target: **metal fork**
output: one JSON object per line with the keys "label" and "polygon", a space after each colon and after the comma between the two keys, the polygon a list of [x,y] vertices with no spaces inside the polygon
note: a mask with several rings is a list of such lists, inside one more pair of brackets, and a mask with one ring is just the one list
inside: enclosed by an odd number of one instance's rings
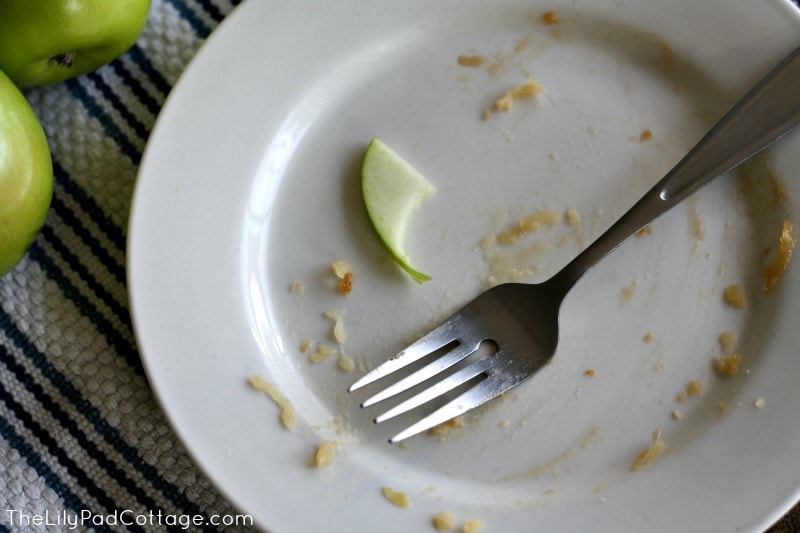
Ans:
{"label": "metal fork", "polygon": [[[699,142],[679,163],[603,234],[549,280],[539,284],[510,283],[498,285],[481,294],[433,330],[350,386],[350,393],[396,373],[401,378],[360,404],[365,408],[408,391],[412,395],[376,418],[376,424],[388,420],[438,399],[447,402],[390,439],[394,443],[443,423],[487,402],[529,378],[554,356],[559,336],[559,309],[566,294],[587,271],[634,233],[706,184],[754,155],[800,122],[800,51],[798,47],[740,100]],[[485,340],[493,342],[497,350],[448,373],[444,372],[473,354]],[[407,367],[417,362],[410,374]],[[422,389],[414,394],[411,388]],[[423,360],[430,355],[431,362]]]}

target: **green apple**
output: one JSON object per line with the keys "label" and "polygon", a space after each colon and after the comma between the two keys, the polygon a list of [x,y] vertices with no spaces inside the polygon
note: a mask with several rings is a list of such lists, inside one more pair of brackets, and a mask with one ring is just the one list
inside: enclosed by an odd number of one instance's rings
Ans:
{"label": "green apple", "polygon": [[53,191],[53,168],[47,139],[37,117],[25,97],[10,79],[0,71],[0,275],[7,273],[23,256],[45,222]]}
{"label": "green apple", "polygon": [[434,193],[436,189],[424,176],[398,154],[377,138],[373,138],[367,147],[362,166],[362,194],[369,217],[376,231],[395,262],[407,272],[415,282],[422,283],[431,279],[428,275],[418,271],[411,264],[411,260],[403,248],[408,225],[412,215],[424,200]]}
{"label": "green apple", "polygon": [[135,43],[145,24],[150,6],[150,0],[0,0],[0,67],[18,86],[29,86],[57,82],[94,70],[123,54]]}

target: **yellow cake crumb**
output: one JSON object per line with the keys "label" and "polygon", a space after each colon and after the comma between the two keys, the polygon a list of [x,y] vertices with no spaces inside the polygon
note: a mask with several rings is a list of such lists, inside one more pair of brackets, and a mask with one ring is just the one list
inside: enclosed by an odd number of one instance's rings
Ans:
{"label": "yellow cake crumb", "polygon": [[736,353],[731,353],[729,354],[724,354],[715,359],[714,363],[714,367],[718,374],[724,377],[735,377],[739,372],[743,357]]}
{"label": "yellow cake crumb", "polygon": [[646,225],[634,233],[634,236],[638,238],[642,238],[653,233],[653,229],[650,225]]}
{"label": "yellow cake crumb", "polygon": [[456,523],[456,519],[454,514],[450,512],[443,512],[434,516],[432,520],[433,525],[436,530],[441,531],[446,531],[451,529],[455,527]]}
{"label": "yellow cake crumb", "polygon": [[340,345],[345,343],[346,339],[346,335],[342,317],[343,311],[337,311],[328,311],[324,313],[325,317],[333,322],[333,325],[331,333],[331,337]]}
{"label": "yellow cake crumb", "polygon": [[338,364],[339,368],[347,372],[352,372],[355,368],[355,364],[354,360],[345,354],[341,354],[338,360]]}
{"label": "yellow cake crumb", "polygon": [[324,468],[332,465],[337,455],[337,444],[332,441],[324,441],[318,446],[314,456],[314,466],[318,468]]}
{"label": "yellow cake crumb", "polygon": [[654,339],[654,334],[651,332],[647,332],[643,337],[643,341],[649,343],[653,341]]}
{"label": "yellow cake crumb", "polygon": [[650,129],[646,129],[641,132],[639,139],[640,142],[645,142],[650,140],[653,138],[653,134],[651,130]]}
{"label": "yellow cake crumb", "polygon": [[313,344],[312,341],[308,340],[302,340],[300,344],[299,349],[301,353],[307,353],[311,348]]}
{"label": "yellow cake crumb", "polygon": [[294,426],[296,418],[296,413],[293,406],[285,396],[278,390],[276,386],[266,381],[258,376],[255,375],[250,377],[249,382],[252,388],[265,393],[280,409],[280,413],[279,418],[284,428],[291,430]]}
{"label": "yellow cake crumb", "polygon": [[744,309],[747,305],[744,290],[741,285],[736,284],[726,287],[723,294],[725,303],[731,307],[739,309]]}
{"label": "yellow cake crumb", "polygon": [[393,489],[387,486],[382,487],[382,492],[385,498],[395,505],[401,508],[406,508],[410,507],[411,501],[407,494],[393,490]]}
{"label": "yellow cake crumb", "polygon": [[704,388],[703,383],[698,380],[691,380],[687,385],[686,389],[677,396],[677,401],[681,402],[685,402],[691,397],[700,396],[703,392]]}
{"label": "yellow cake crumb", "polygon": [[313,363],[321,363],[325,361],[328,357],[337,351],[323,344],[319,344],[313,353],[309,354],[309,360]]}
{"label": "yellow cake crumb", "polygon": [[770,293],[774,291],[789,265],[795,244],[795,240],[793,234],[793,225],[788,221],[784,221],[781,234],[778,240],[778,249],[771,263],[763,268],[765,283],[763,289],[765,293]]}
{"label": "yellow cake crumb", "polygon": [[721,400],[718,404],[719,415],[720,417],[724,417],[728,414],[729,410],[729,406],[727,402]]}
{"label": "yellow cake crumb", "polygon": [[304,293],[305,289],[305,285],[299,282],[294,282],[290,284],[290,292],[293,294],[297,295],[301,295]]}
{"label": "yellow cake crumb", "polygon": [[584,376],[589,377],[596,377],[596,370],[594,369],[588,369],[583,372]]}
{"label": "yellow cake crumb", "polygon": [[652,443],[649,448],[640,454],[636,459],[632,465],[632,470],[638,470],[659,456],[664,452],[665,444],[661,437],[661,433],[660,429],[656,429],[652,436]]}
{"label": "yellow cake crumb", "polygon": [[462,529],[462,533],[477,533],[485,528],[485,521],[480,519],[469,519],[464,522]]}
{"label": "yellow cake crumb", "polygon": [[528,80],[523,84],[513,88],[495,102],[495,108],[499,111],[507,112],[511,110],[514,101],[526,98],[532,98],[538,94],[543,93],[544,89],[537,83],[533,80]]}
{"label": "yellow cake crumb", "polygon": [[343,279],[346,274],[351,271],[350,265],[347,261],[343,260],[337,260],[331,263],[331,269],[335,276],[340,279]]}

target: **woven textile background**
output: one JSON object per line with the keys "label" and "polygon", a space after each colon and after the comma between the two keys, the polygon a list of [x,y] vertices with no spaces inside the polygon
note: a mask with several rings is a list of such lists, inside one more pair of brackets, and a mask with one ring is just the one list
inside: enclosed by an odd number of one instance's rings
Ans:
{"label": "woven textile background", "polygon": [[[23,262],[0,280],[0,531],[61,531],[64,527],[19,528],[8,509],[36,515],[88,511],[102,516],[121,511],[202,516],[204,521],[237,513],[198,471],[169,427],[148,386],[132,333],[126,290],[125,249],[128,214],[138,166],[150,131],[171,88],[207,36],[239,2],[232,0],[153,0],[149,22],[136,46],[122,58],[96,72],[74,80],[25,92],[46,129],[54,159],[55,192],[48,222]],[[800,531],[800,510],[796,510],[773,529],[780,532]],[[181,527],[133,526],[132,531],[186,530]],[[207,525],[198,530],[221,531],[222,527]],[[125,529],[99,526],[98,531]],[[239,525],[227,531],[247,531]]]}

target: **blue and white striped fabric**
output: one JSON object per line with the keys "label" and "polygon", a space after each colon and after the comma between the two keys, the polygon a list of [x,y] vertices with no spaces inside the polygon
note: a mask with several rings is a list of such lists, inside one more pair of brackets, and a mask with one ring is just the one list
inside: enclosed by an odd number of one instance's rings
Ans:
{"label": "blue and white striped fabric", "polygon": [[[199,472],[169,427],[148,386],[132,333],[125,283],[125,245],[127,220],[137,169],[152,126],[172,86],[205,39],[234,7],[238,0],[154,0],[148,24],[137,45],[122,58],[96,72],[56,85],[34,89],[26,93],[43,123],[50,142],[55,168],[55,193],[48,223],[22,263],[0,280],[0,531],[122,531],[247,531],[251,529]],[[777,532],[800,531],[800,509],[796,509],[773,529]],[[239,520],[239,525],[215,525]],[[198,520],[187,528],[187,519]]]}
{"label": "blue and white striped fabric", "polygon": [[248,527],[212,525],[232,521],[235,512],[198,471],[171,430],[150,391],[134,341],[126,293],[125,250],[127,220],[137,169],[151,128],[173,84],[208,35],[239,2],[232,0],[154,0],[147,26],[135,47],[125,56],[98,71],[66,82],[25,91],[47,132],[54,161],[55,192],[48,222],[23,262],[0,280],[0,531],[85,531],[183,531],[190,516],[202,531],[245,531]]}

